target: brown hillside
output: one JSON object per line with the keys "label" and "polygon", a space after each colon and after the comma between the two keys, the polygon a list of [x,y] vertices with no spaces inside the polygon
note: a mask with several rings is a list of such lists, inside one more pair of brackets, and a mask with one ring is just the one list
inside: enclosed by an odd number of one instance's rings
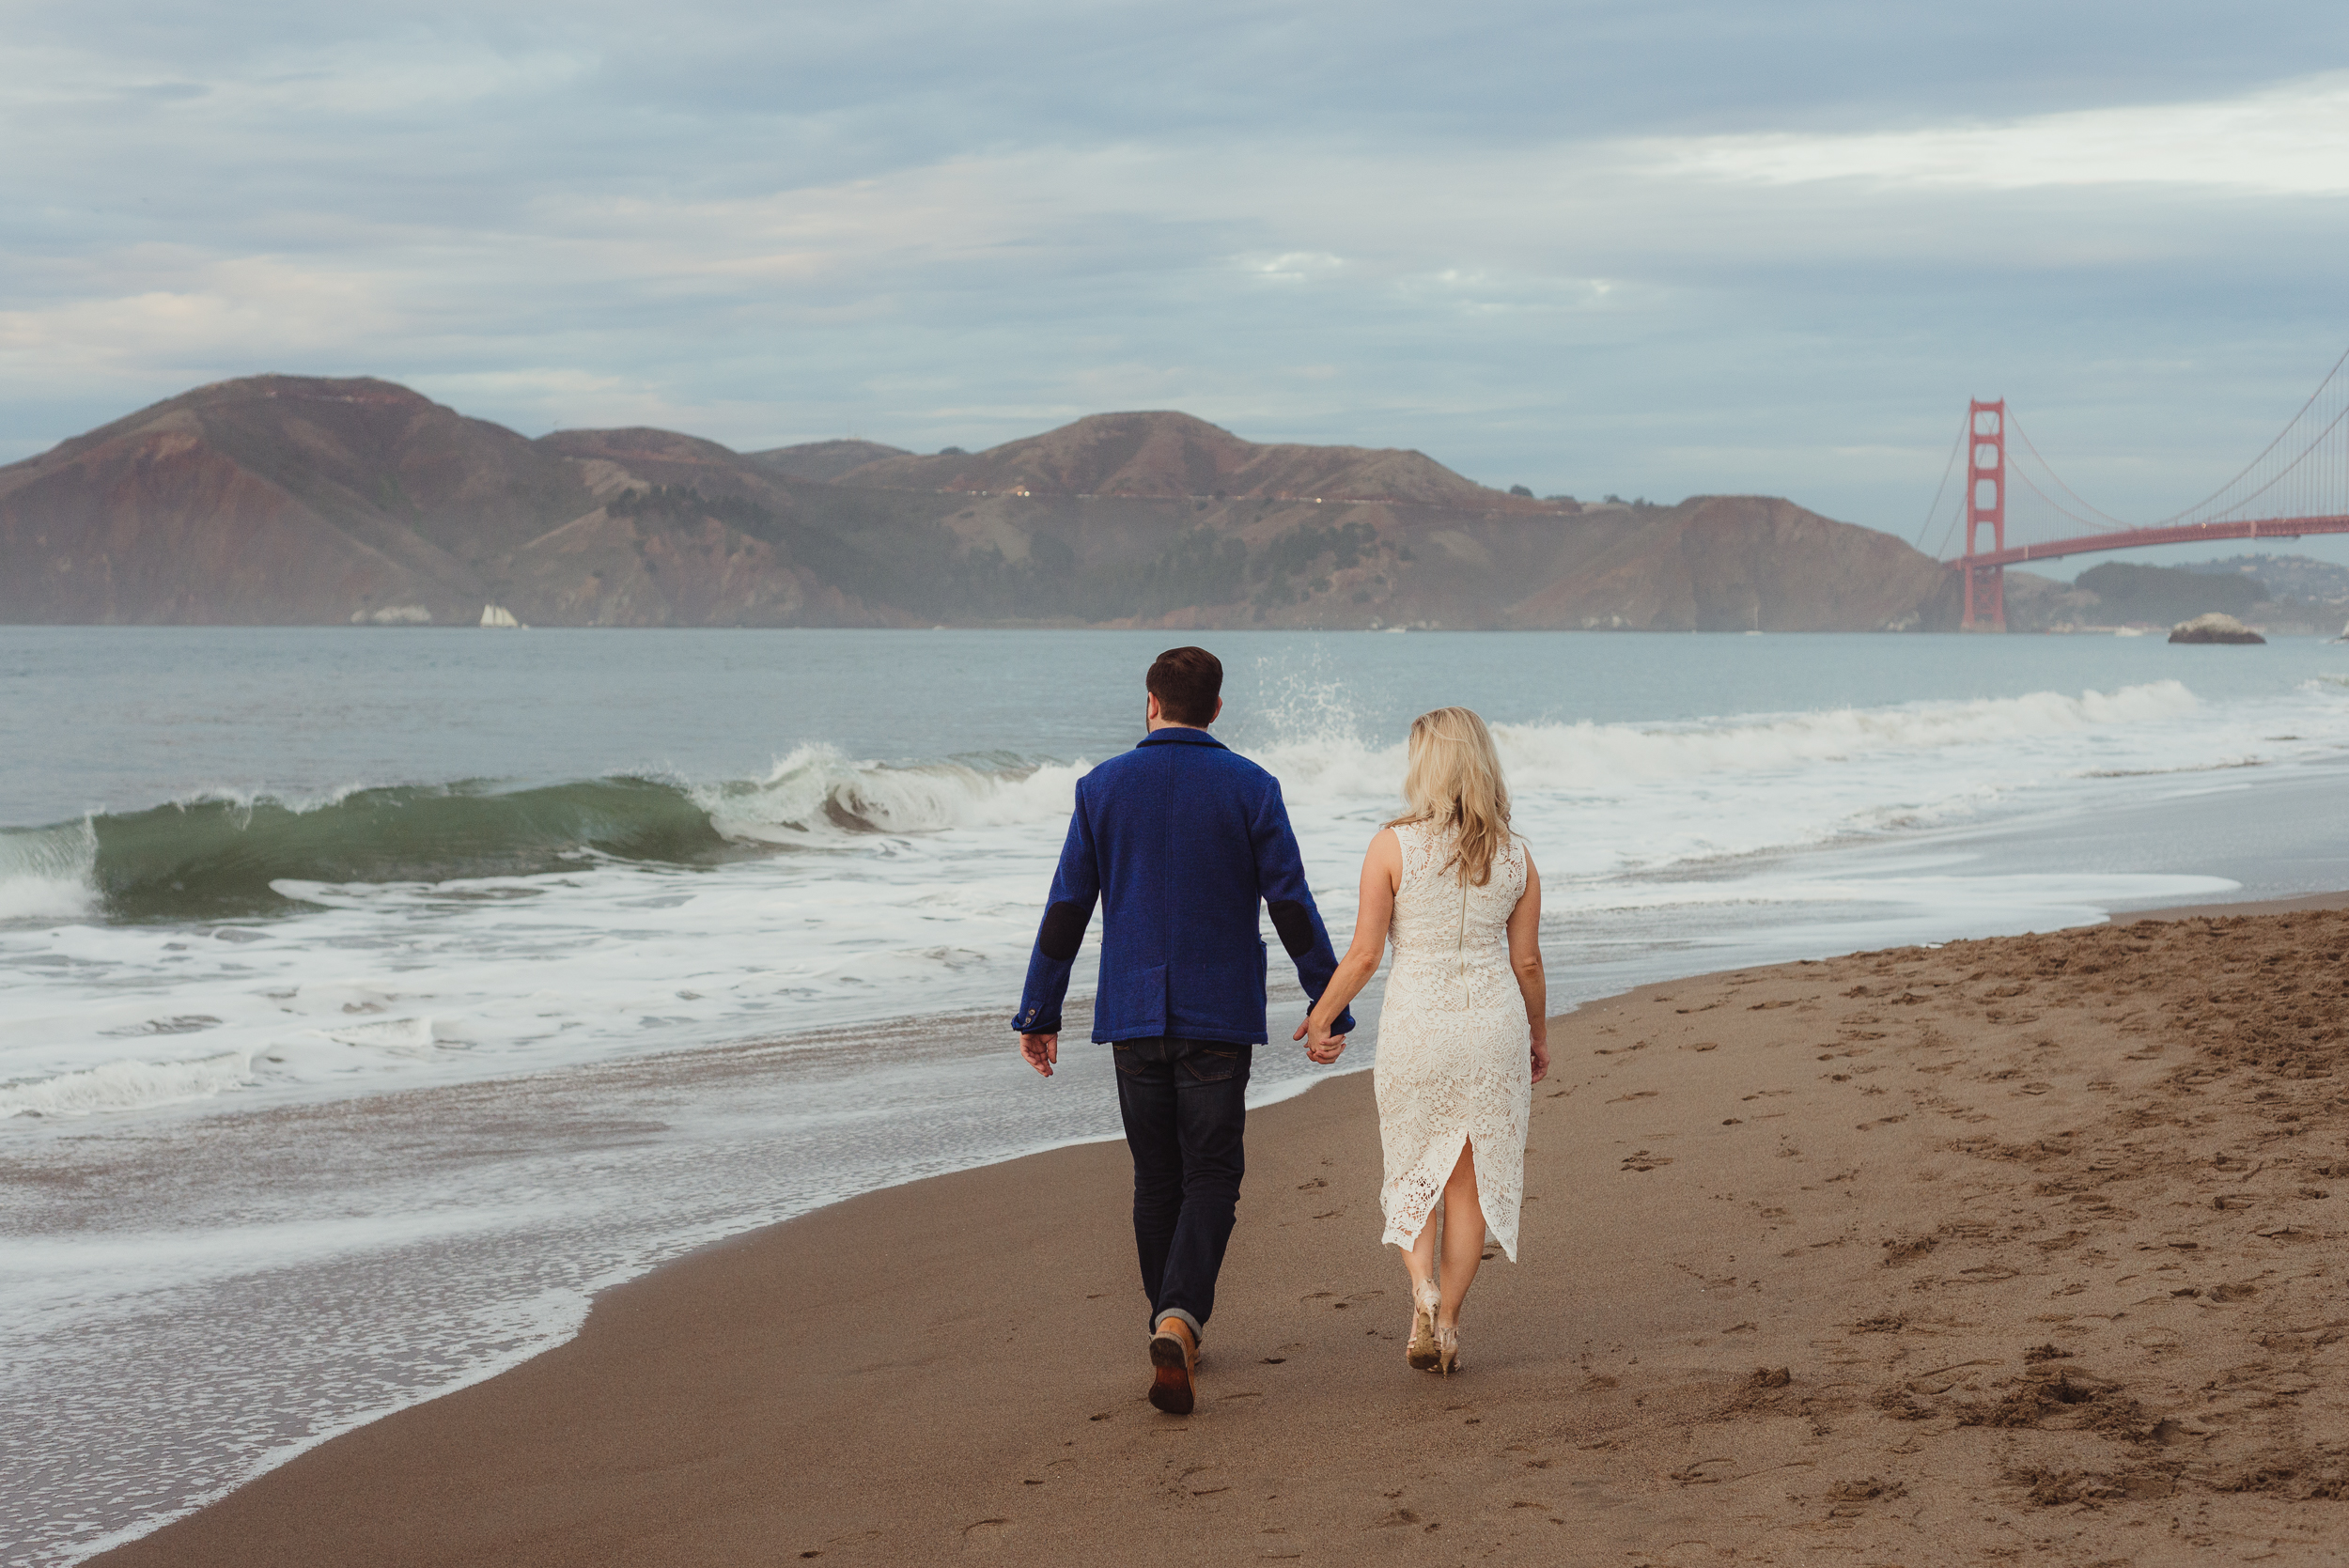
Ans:
{"label": "brown hillside", "polygon": [[1938,565],[1892,536],[1829,520],[1781,499],[1753,496],[1700,496],[1649,516],[1613,536],[1586,536],[1589,548],[1549,582],[1506,609],[1505,625],[1728,630],[1802,631],[1884,628],[1912,617],[1946,575]]}
{"label": "brown hillside", "polygon": [[443,618],[483,599],[483,567],[564,514],[590,505],[574,467],[504,427],[465,417],[388,381],[267,376],[202,387],[70,441],[41,456],[0,470],[0,615],[11,620],[261,622],[338,619],[390,604],[425,605]]}
{"label": "brown hillside", "polygon": [[681,433],[652,427],[634,427],[559,430],[538,439],[535,445],[567,457],[628,461],[637,459],[691,464],[732,470],[743,466],[744,457],[717,442]]}
{"label": "brown hillside", "polygon": [[1703,497],[1672,508],[1601,505],[1578,514],[1486,512],[1369,503],[900,492],[813,486],[798,493],[799,518],[845,548],[838,581],[870,601],[903,605],[919,620],[1164,627],[1541,629],[1684,630],[1872,630],[1916,625],[1921,601],[1941,586],[1942,568],[1893,537],[1831,520],[1773,497]]}
{"label": "brown hillside", "polygon": [[653,427],[555,431],[537,444],[572,461],[600,505],[528,543],[510,562],[510,604],[522,618],[542,625],[903,625],[910,618],[894,608],[870,606],[802,559],[811,541],[820,555],[828,539],[797,521],[793,489],[782,475],[715,442]]}
{"label": "brown hillside", "polygon": [[1350,508],[1336,520],[1342,527],[1375,521],[1378,541],[1354,564],[1319,576],[1320,560],[1293,579],[1300,597],[1268,608],[1265,624],[1326,625],[1350,609],[1385,624],[1453,628],[1734,631],[1872,630],[1915,624],[1918,604],[1937,588],[1943,573],[1936,564],[1891,536],[1829,520],[1774,497],[1701,497],[1670,508],[1602,506],[1563,520],[1484,517],[1384,508]]}
{"label": "brown hillside", "polygon": [[194,390],[0,471],[0,619],[18,622],[319,623],[419,618],[473,624],[490,601],[537,625],[1074,625],[1328,628],[1390,627],[1852,630],[1910,625],[1947,586],[1942,569],[1900,541],[1766,497],[1701,497],[1672,508],[1538,503],[1477,487],[1415,452],[1252,443],[1181,413],[1104,414],[971,457],[882,457],[825,484],[695,436],[649,428],[565,430],[534,442],[381,380],[263,377]]}
{"label": "brown hillside", "polygon": [[1093,415],[1038,436],[1014,441],[974,455],[892,458],[866,464],[838,477],[846,485],[1028,495],[1306,499],[1392,502],[1422,505],[1531,512],[1557,510],[1556,506],[1480,487],[1413,450],[1252,443],[1193,416],[1173,411]]}
{"label": "brown hillside", "polygon": [[[208,385],[0,470],[0,621],[135,624],[328,624],[389,617],[472,625],[491,601],[536,624],[897,624],[904,613],[868,606],[797,559],[788,536],[786,484],[712,442],[659,430],[569,431],[537,442],[382,380],[268,376]],[[611,507],[654,486],[675,486],[683,495],[616,515]]]}
{"label": "brown hillside", "polygon": [[817,482],[830,482],[857,468],[885,458],[911,456],[905,449],[860,439],[838,439],[768,449],[743,455],[750,462],[791,477]]}
{"label": "brown hillside", "polygon": [[540,439],[536,444],[576,463],[583,482],[599,502],[631,488],[654,485],[689,487],[707,496],[747,497],[774,511],[788,512],[792,495],[782,475],[719,443],[685,434],[647,427],[557,431]]}

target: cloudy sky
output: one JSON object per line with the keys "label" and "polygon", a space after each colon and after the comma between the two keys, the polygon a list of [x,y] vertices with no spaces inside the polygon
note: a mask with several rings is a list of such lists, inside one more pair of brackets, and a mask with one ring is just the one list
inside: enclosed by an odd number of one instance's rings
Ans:
{"label": "cloudy sky", "polygon": [[383,375],[531,434],[568,426],[658,423],[750,448],[852,432],[910,447],[980,446],[1106,409],[1180,407],[1253,438],[1415,446],[1483,481],[1593,497],[1760,490],[1914,537],[1970,396],[2007,396],[2040,449],[2107,511],[2150,520],[2213,489],[2274,435],[2349,342],[2349,7],[2319,0],[2080,4],[2050,0],[1659,0],[1489,5],[870,0],[863,4],[230,4],[0,2],[0,461],[203,381],[261,371]]}

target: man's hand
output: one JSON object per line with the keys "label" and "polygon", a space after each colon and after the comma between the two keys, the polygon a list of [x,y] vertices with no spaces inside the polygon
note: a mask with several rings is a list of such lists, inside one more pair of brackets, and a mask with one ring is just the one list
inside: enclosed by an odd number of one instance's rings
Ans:
{"label": "man's hand", "polygon": [[1307,1019],[1299,1025],[1292,1039],[1306,1041],[1306,1048],[1309,1059],[1319,1064],[1330,1064],[1336,1061],[1347,1043],[1345,1034],[1333,1034],[1315,1025],[1310,1013]]}
{"label": "man's hand", "polygon": [[1549,1059],[1545,1033],[1537,1033],[1532,1037],[1531,1048],[1532,1083],[1539,1083],[1545,1079],[1549,1063]]}
{"label": "man's hand", "polygon": [[1057,1032],[1048,1033],[1022,1033],[1020,1037],[1020,1050],[1023,1058],[1039,1075],[1049,1078],[1052,1076],[1057,1059]]}

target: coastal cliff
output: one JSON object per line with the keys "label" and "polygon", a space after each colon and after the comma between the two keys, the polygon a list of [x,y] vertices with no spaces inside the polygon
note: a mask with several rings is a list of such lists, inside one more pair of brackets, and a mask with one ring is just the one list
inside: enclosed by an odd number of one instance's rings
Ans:
{"label": "coastal cliff", "polygon": [[537,626],[918,625],[1837,630],[1914,628],[1942,586],[1942,569],[1900,540],[1764,496],[1700,496],[1669,507],[1537,499],[1480,486],[1414,450],[1257,443],[1174,411],[1101,414],[976,454],[915,455],[865,441],[834,441],[746,454],[689,435],[649,428],[560,431],[534,441],[384,380],[262,376],[197,388],[0,470],[0,622],[120,624],[474,624],[490,601]]}

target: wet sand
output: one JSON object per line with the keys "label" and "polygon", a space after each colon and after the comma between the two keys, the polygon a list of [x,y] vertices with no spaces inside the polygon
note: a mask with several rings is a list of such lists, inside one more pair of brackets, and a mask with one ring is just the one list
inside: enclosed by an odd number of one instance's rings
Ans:
{"label": "wet sand", "polygon": [[1465,1320],[1463,1374],[1439,1380],[1403,1366],[1408,1304],[1399,1263],[1377,1246],[1377,1144],[1368,1078],[1352,1075],[1252,1116],[1250,1174],[1192,1419],[1150,1411],[1121,1145],[1081,1146],[869,1195],[698,1253],[601,1296],[578,1339],[499,1377],[337,1437],[172,1527],[95,1560],[107,1564],[907,1564],[988,1557],[1027,1562],[1604,1563],[2339,1560],[2349,1539],[2349,916],[2342,899],[2282,913],[2217,912],[1740,971],[1648,987],[1556,1020],[1552,1079],[1537,1088],[1520,1265],[1487,1263]]}

